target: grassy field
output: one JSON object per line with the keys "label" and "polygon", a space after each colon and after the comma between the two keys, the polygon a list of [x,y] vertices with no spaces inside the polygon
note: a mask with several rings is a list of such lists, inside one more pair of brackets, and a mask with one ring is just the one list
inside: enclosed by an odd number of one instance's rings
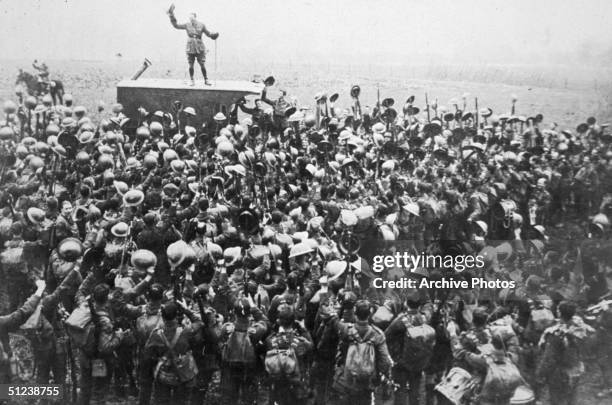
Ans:
{"label": "grassy field", "polygon": [[[409,95],[416,95],[416,106],[424,107],[426,91],[431,102],[437,99],[439,105],[450,106],[449,101],[455,97],[462,104],[461,95],[468,93],[468,108],[474,109],[474,97],[478,97],[479,107],[490,107],[497,113],[509,113],[512,94],[518,95],[517,113],[523,115],[542,113],[546,122],[557,122],[561,127],[575,129],[576,125],[594,115],[601,123],[612,121],[612,69],[561,66],[489,65],[480,66],[420,64],[402,66],[398,65],[338,66],[331,64],[286,64],[252,63],[237,60],[222,63],[215,73],[213,60],[208,62],[209,76],[214,79],[250,80],[256,73],[263,77],[271,74],[276,77],[278,85],[288,90],[289,95],[296,97],[300,105],[313,105],[315,92],[341,93],[337,106],[348,107],[351,102],[348,89],[355,83],[362,87],[361,101],[363,106],[375,104],[378,87],[382,98],[393,97],[400,106]],[[82,104],[92,110],[100,99],[108,104],[113,103],[116,97],[115,85],[119,81],[132,75],[140,66],[141,62],[117,59],[110,62],[84,61],[48,61],[52,77],[63,79],[67,91],[73,95],[77,104]],[[19,68],[31,70],[29,61],[4,61],[0,63],[0,99],[14,98],[14,81]],[[142,77],[165,77],[187,79],[186,65],[181,61],[163,62],[153,61],[153,65]]]}

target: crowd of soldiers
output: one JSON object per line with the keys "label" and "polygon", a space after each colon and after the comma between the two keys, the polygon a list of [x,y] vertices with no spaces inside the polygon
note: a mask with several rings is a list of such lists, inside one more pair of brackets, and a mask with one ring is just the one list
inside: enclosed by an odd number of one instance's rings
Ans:
{"label": "crowd of soldiers", "polygon": [[[66,94],[62,105],[54,105],[49,95],[4,102],[4,118],[0,125],[2,277],[0,292],[1,382],[19,381],[20,365],[11,345],[15,334],[29,339],[36,371],[30,382],[61,384],[64,403],[71,398],[83,404],[128,401],[141,404],[265,403],[274,404],[524,404],[547,400],[552,404],[578,404],[578,388],[585,377],[584,358],[597,358],[590,370],[602,381],[601,398],[612,393],[612,326],[607,283],[611,200],[612,153],[610,132],[593,117],[572,130],[545,123],[543,115],[519,116],[514,99],[508,115],[472,106],[467,96],[447,108],[427,100],[419,108],[413,95],[397,110],[393,99],[376,100],[373,108],[361,108],[359,85],[350,90],[352,106],[344,110],[335,105],[338,95],[317,94],[315,107],[298,106],[282,92],[276,101],[267,97],[274,80],[270,77],[259,100],[238,99],[229,111],[196,128],[190,125],[197,113],[189,106],[126,117],[120,104],[92,114]],[[388,269],[375,275],[369,265],[374,254],[401,252],[482,256],[485,267],[458,272],[449,268]],[[402,278],[515,280],[516,289],[376,289],[371,285],[374,275],[390,280]]]}

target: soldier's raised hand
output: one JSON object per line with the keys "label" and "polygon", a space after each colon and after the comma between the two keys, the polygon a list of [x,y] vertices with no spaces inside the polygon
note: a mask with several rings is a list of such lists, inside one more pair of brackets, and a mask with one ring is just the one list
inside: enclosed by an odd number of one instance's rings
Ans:
{"label": "soldier's raised hand", "polygon": [[39,279],[35,281],[35,284],[37,289],[35,294],[41,297],[46,287],[46,283],[44,280],[40,279]]}

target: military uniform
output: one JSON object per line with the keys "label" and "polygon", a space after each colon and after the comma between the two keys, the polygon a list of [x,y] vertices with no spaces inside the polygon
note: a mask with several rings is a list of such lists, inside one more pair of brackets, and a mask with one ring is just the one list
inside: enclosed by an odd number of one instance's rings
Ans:
{"label": "military uniform", "polygon": [[[391,370],[392,360],[389,353],[384,332],[375,326],[371,325],[366,321],[356,320],[354,324],[337,323],[339,339],[338,353],[336,357],[336,367],[333,385],[332,403],[340,405],[369,405],[371,402],[371,395],[374,389],[373,382],[381,375],[389,376]],[[375,352],[376,370],[376,375],[373,375],[368,385],[368,383],[357,386],[351,381],[351,377],[345,373],[344,366],[349,345],[352,340],[355,339],[354,333],[356,333],[363,339],[370,339],[374,347]]]}
{"label": "military uniform", "polygon": [[188,38],[186,46],[186,52],[190,69],[190,76],[193,81],[193,65],[196,59],[201,67],[203,76],[206,81],[208,80],[206,70],[204,66],[206,51],[204,44],[202,41],[202,34],[203,34],[215,40],[218,34],[209,32],[204,24],[194,20],[184,24],[178,24],[173,14],[170,15],[170,20],[174,28],[186,31]]}

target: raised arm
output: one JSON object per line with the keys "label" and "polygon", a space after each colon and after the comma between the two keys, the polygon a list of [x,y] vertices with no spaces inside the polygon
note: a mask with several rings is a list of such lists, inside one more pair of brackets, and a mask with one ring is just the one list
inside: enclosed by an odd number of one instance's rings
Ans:
{"label": "raised arm", "polygon": [[178,24],[175,16],[173,15],[174,14],[170,15],[170,21],[172,25],[175,29],[184,30],[186,29],[186,24]]}
{"label": "raised arm", "polygon": [[24,303],[22,307],[11,313],[0,317],[0,328],[8,332],[16,330],[21,324],[23,324],[34,311],[42,297],[46,285],[44,281],[36,281],[37,289],[35,293]]}

